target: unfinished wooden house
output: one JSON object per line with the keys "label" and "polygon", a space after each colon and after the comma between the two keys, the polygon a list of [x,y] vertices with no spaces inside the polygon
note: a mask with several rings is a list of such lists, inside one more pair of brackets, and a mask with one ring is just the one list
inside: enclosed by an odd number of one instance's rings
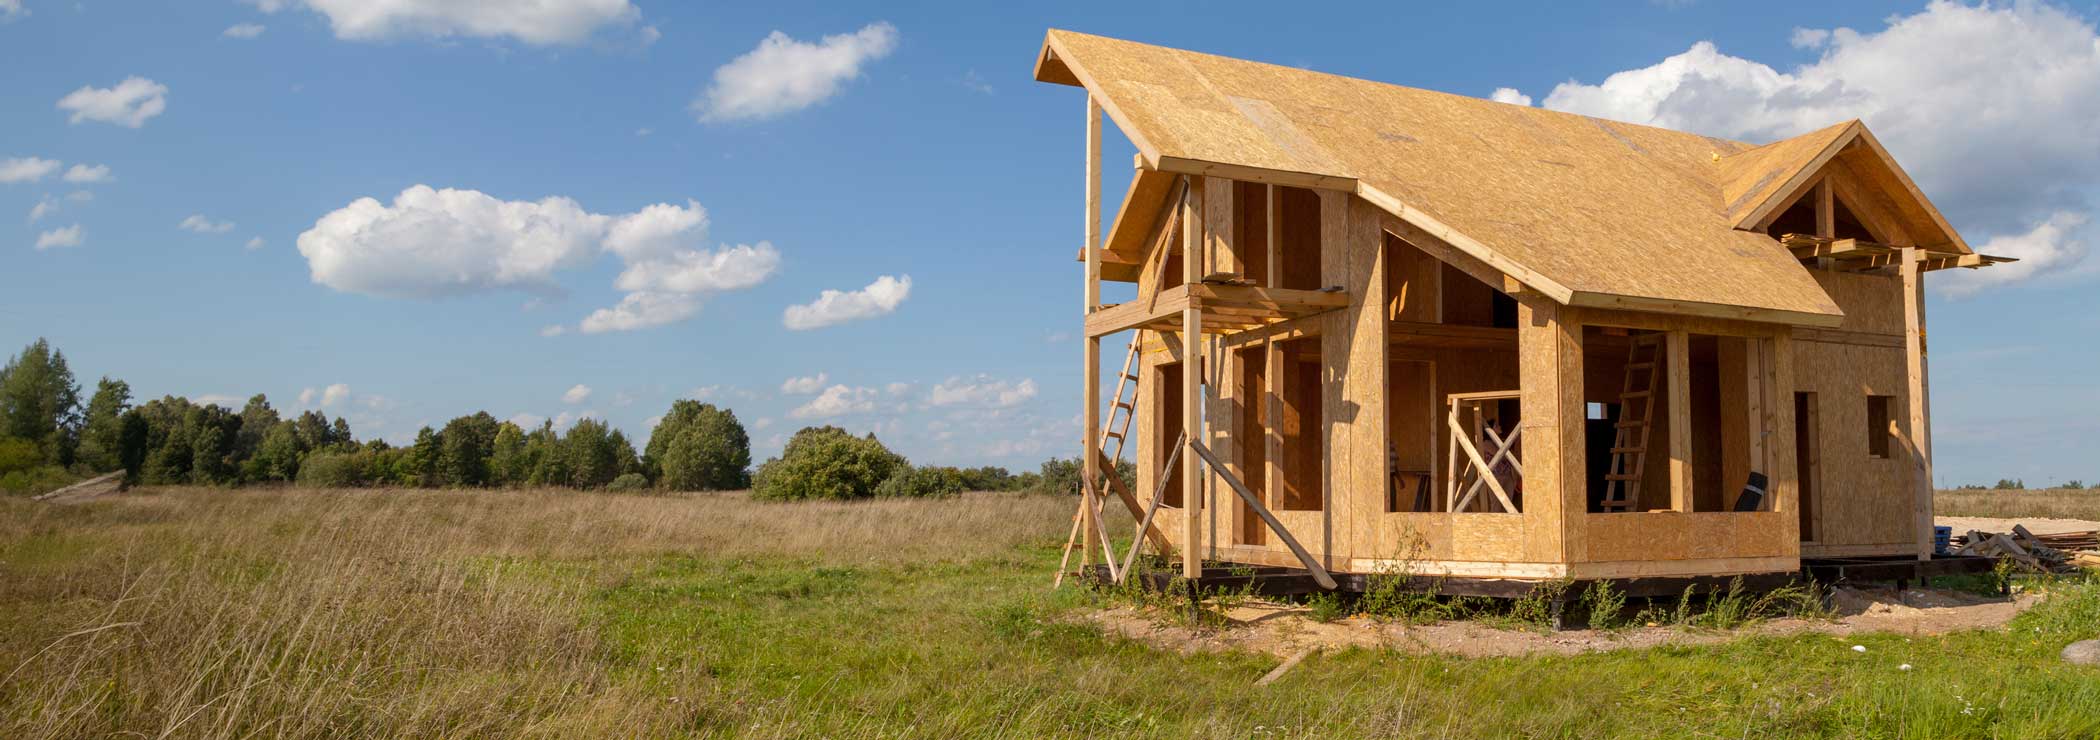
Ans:
{"label": "unfinished wooden house", "polygon": [[[1932,557],[1929,413],[1922,286],[1926,272],[2004,261],[1975,253],[1858,120],[1763,146],[1053,29],[1037,55],[1035,79],[1086,91],[1085,417],[1089,501],[1118,500],[1143,524],[1137,544],[1114,553],[1100,516],[1083,504],[1074,524],[1081,554],[1120,579],[1143,543],[1175,555],[1189,578],[1220,564],[1298,568],[1328,587],[1347,574],[1404,573],[1499,579],[1614,579],[1798,573],[1813,558]],[[1134,179],[1103,235],[1100,147],[1103,112],[1138,149]],[[1111,399],[1103,399],[1102,343],[1129,331],[1130,354]],[[1135,491],[1098,471],[1126,454],[1137,463]],[[1104,306],[1102,281],[1135,283],[1134,299]]]}

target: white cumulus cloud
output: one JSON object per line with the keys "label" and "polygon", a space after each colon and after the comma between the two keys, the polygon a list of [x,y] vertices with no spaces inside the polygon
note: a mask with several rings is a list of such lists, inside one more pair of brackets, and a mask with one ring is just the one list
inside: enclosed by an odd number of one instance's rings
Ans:
{"label": "white cumulus cloud", "polygon": [[1529,107],[1533,103],[1533,99],[1514,88],[1506,87],[1501,87],[1493,90],[1488,99],[1498,102]]}
{"label": "white cumulus cloud", "polygon": [[566,391],[562,396],[562,402],[569,404],[578,404],[583,402],[589,398],[592,393],[592,389],[588,386],[583,384],[577,384]]}
{"label": "white cumulus cloud", "polygon": [[815,393],[824,388],[824,384],[829,380],[828,373],[820,372],[814,376],[794,377],[784,381],[780,388],[780,393],[801,395]]}
{"label": "white cumulus cloud", "polygon": [[178,228],[200,234],[217,234],[229,232],[236,227],[232,222],[215,222],[200,214],[194,214],[185,218],[178,224]]}
{"label": "white cumulus cloud", "polygon": [[97,121],[139,129],[147,120],[165,111],[168,87],[147,78],[132,76],[109,88],[82,87],[63,97],[56,103],[59,109],[72,112],[69,122],[76,124],[86,121]]}
{"label": "white cumulus cloud", "polygon": [[58,201],[48,196],[44,196],[34,205],[29,213],[27,221],[32,224],[57,211],[60,206]]}
{"label": "white cumulus cloud", "polygon": [[544,294],[560,293],[556,273],[582,265],[603,252],[612,252],[628,265],[614,285],[627,293],[617,305],[592,311],[575,328],[582,333],[635,330],[681,321],[698,314],[704,294],[752,287],[778,270],[781,255],[768,243],[701,249],[709,223],[699,203],[653,205],[631,214],[615,216],[588,212],[572,199],[557,196],[535,201],[505,201],[478,191],[413,186],[401,192],[390,205],[365,197],[322,217],[296,241],[309,264],[314,281],[339,290],[379,296],[428,299],[500,290],[518,290]]}
{"label": "white cumulus cloud", "polygon": [[298,397],[298,401],[301,406],[314,407],[331,407],[339,405],[350,398],[351,390],[347,384],[341,383],[334,383],[318,389],[311,387],[303,388]]}
{"label": "white cumulus cloud", "polygon": [[702,121],[712,122],[767,119],[808,108],[837,94],[844,83],[860,76],[864,64],[885,57],[896,47],[898,31],[888,22],[876,22],[850,34],[829,35],[816,43],[797,41],[776,30],[751,51],[715,70],[713,83],[692,106]]}
{"label": "white cumulus cloud", "polygon": [[1023,379],[1017,382],[995,379],[987,375],[979,375],[974,377],[954,377],[934,386],[930,392],[929,401],[935,407],[960,406],[982,408],[1013,408],[1037,396],[1038,388],[1033,379]]}
{"label": "white cumulus cloud", "polygon": [[[1789,40],[1796,46],[1821,52],[1815,61],[1786,71],[1728,54],[1706,41],[1650,66],[1618,72],[1593,85],[1572,80],[1557,86],[1544,100],[1546,108],[1760,142],[1801,134],[1852,118],[1863,119],[1925,191],[1971,240],[2027,249],[2044,264],[2065,265],[2082,259],[2091,240],[2090,197],[2100,180],[2100,54],[2100,38],[2091,22],[2071,11],[2038,1],[1978,6],[1936,1],[1917,13],[1890,18],[1882,30],[1796,29]],[[2002,264],[1979,272],[2019,276],[2048,274],[2043,268],[2010,269]],[[1981,285],[2017,278],[1976,279]]]}
{"label": "white cumulus cloud", "polygon": [[229,27],[222,31],[222,36],[227,38],[250,39],[258,37],[264,33],[266,27],[260,24],[244,22]]}
{"label": "white cumulus cloud", "polygon": [[265,246],[265,242],[261,237],[257,236],[252,238],[245,243],[244,248],[248,250],[256,250]]}
{"label": "white cumulus cloud", "polygon": [[61,168],[62,162],[35,157],[0,159],[0,183],[7,184],[38,181]]}
{"label": "white cumulus cloud", "polygon": [[105,165],[97,165],[75,164],[67,170],[63,176],[63,180],[69,183],[86,184],[106,182],[111,179],[111,169]]}
{"label": "white cumulus cloud", "polygon": [[875,389],[834,384],[806,403],[790,411],[788,416],[797,419],[815,419],[869,413],[875,411],[875,399],[878,393]]}
{"label": "white cumulus cloud", "polygon": [[606,27],[630,25],[640,19],[640,10],[626,0],[250,0],[252,4],[267,13],[301,5],[327,18],[337,39],[359,41],[379,41],[404,38],[443,38],[452,37],[509,38],[533,45],[555,45],[580,43]]}
{"label": "white cumulus cloud", "polygon": [[83,240],[83,233],[80,225],[76,224],[65,227],[41,232],[34,244],[34,249],[43,250],[54,248],[66,248],[79,246]]}
{"label": "white cumulus cloud", "polygon": [[5,22],[29,15],[29,11],[24,7],[21,0],[0,0],[0,22]]}
{"label": "white cumulus cloud", "polygon": [[815,301],[808,304],[790,306],[784,311],[783,324],[791,330],[809,330],[851,321],[876,317],[891,313],[910,295],[911,279],[907,274],[901,278],[884,275],[862,289],[848,292],[824,289]]}

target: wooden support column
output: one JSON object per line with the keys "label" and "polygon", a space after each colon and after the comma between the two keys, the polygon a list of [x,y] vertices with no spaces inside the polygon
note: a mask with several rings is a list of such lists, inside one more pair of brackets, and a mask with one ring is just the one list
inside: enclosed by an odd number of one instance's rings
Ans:
{"label": "wooden support column", "polygon": [[[1828,239],[1835,239],[1835,201],[1834,188],[1829,177],[1825,175],[1815,186],[1812,192],[1815,204],[1816,226],[1816,237]],[[1834,264],[1834,258],[1818,257],[1817,262],[1818,269],[1830,269]]]}
{"label": "wooden support column", "polygon": [[[1083,355],[1083,436],[1082,469],[1085,483],[1082,487],[1082,528],[1084,539],[1082,550],[1082,566],[1090,565],[1096,548],[1105,544],[1096,542],[1098,523],[1092,487],[1099,480],[1100,470],[1097,452],[1100,446],[1100,362],[1101,340],[1095,336],[1086,336]],[[1083,319],[1100,308],[1101,240],[1100,216],[1101,208],[1101,105],[1088,93],[1086,107],[1085,148],[1084,300]]]}
{"label": "wooden support column", "polygon": [[1902,250],[1900,270],[1904,300],[1906,369],[1907,381],[1908,436],[1912,449],[1916,523],[1920,560],[1930,560],[1934,542],[1933,488],[1929,423],[1929,395],[1923,278],[1921,249],[1908,247]]}
{"label": "wooden support column", "polygon": [[[1184,310],[1181,337],[1183,354],[1182,421],[1189,447],[1182,456],[1183,474],[1183,531],[1182,554],[1184,577],[1193,579],[1201,575],[1203,560],[1203,514],[1202,481],[1206,473],[1201,458],[1193,449],[1203,435],[1203,402],[1202,383],[1204,372],[1202,321],[1200,308],[1192,306]],[[1202,238],[1204,192],[1206,188],[1204,178],[1191,176],[1183,201],[1183,267],[1185,284],[1196,285],[1204,274]]]}
{"label": "wooden support column", "polygon": [[[1587,487],[1584,428],[1582,329],[1574,310],[1533,297],[1518,301],[1518,347],[1523,477],[1524,559],[1542,562],[1581,562],[1589,559],[1586,543]],[[1444,474],[1456,475],[1456,466]]]}
{"label": "wooden support column", "polygon": [[1689,334],[1683,330],[1667,331],[1665,341],[1666,357],[1665,361],[1668,422],[1668,444],[1671,509],[1680,512],[1693,511],[1694,479],[1692,454],[1690,401]]}
{"label": "wooden support column", "polygon": [[1269,184],[1264,187],[1266,215],[1266,264],[1267,287],[1281,287],[1281,277],[1282,263],[1281,259],[1280,194],[1279,185]]}
{"label": "wooden support column", "polygon": [[1246,271],[1241,262],[1241,245],[1236,243],[1234,202],[1236,189],[1234,181],[1218,177],[1207,177],[1203,203],[1205,259],[1209,266],[1204,273],[1235,273],[1244,275]]}

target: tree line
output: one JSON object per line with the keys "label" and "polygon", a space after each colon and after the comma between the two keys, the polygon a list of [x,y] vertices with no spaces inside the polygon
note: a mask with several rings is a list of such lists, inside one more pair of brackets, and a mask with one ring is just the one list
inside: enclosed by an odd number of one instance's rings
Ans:
{"label": "tree line", "polygon": [[[173,395],[134,405],[129,384],[104,376],[86,402],[62,352],[38,338],[0,368],[0,490],[17,493],[49,490],[89,475],[122,470],[133,483],[156,485],[292,484],[310,487],[568,487],[581,489],[694,491],[751,489],[754,497],[777,500],[947,496],[971,489],[1076,493],[1080,473],[1077,459],[1051,459],[1037,472],[1013,474],[1001,467],[914,466],[871,434],[857,437],[830,425],[799,430],[778,456],[753,469],[748,431],[731,410],[692,400],[676,400],[639,451],[622,431],[588,417],[561,431],[549,421],[529,429],[482,411],[453,419],[437,430],[424,426],[409,445],[393,446],[380,439],[357,441],[347,420],[310,409],[287,418],[257,393],[238,411]],[[1132,477],[1128,461],[1118,467],[1127,484]]]}

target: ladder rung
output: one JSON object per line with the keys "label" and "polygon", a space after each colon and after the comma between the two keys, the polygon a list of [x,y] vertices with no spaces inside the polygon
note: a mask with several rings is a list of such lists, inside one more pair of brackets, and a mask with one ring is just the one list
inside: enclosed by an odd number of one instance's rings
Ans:
{"label": "ladder rung", "polygon": [[1622,399],[1630,397],[1637,398],[1645,398],[1652,395],[1652,391],[1626,391],[1622,393]]}
{"label": "ladder rung", "polygon": [[1126,409],[1134,409],[1133,404],[1120,401],[1116,401],[1113,405],[1117,408]]}
{"label": "ladder rung", "polygon": [[1120,439],[1124,437],[1124,432],[1120,431],[1114,432],[1106,432],[1103,436],[1107,438],[1115,438]]}
{"label": "ladder rung", "polygon": [[1629,481],[1642,480],[1644,476],[1637,474],[1607,474],[1604,478],[1608,481]]}
{"label": "ladder rung", "polygon": [[1126,379],[1135,381],[1142,380],[1139,376],[1132,374],[1125,373],[1123,376]]}

